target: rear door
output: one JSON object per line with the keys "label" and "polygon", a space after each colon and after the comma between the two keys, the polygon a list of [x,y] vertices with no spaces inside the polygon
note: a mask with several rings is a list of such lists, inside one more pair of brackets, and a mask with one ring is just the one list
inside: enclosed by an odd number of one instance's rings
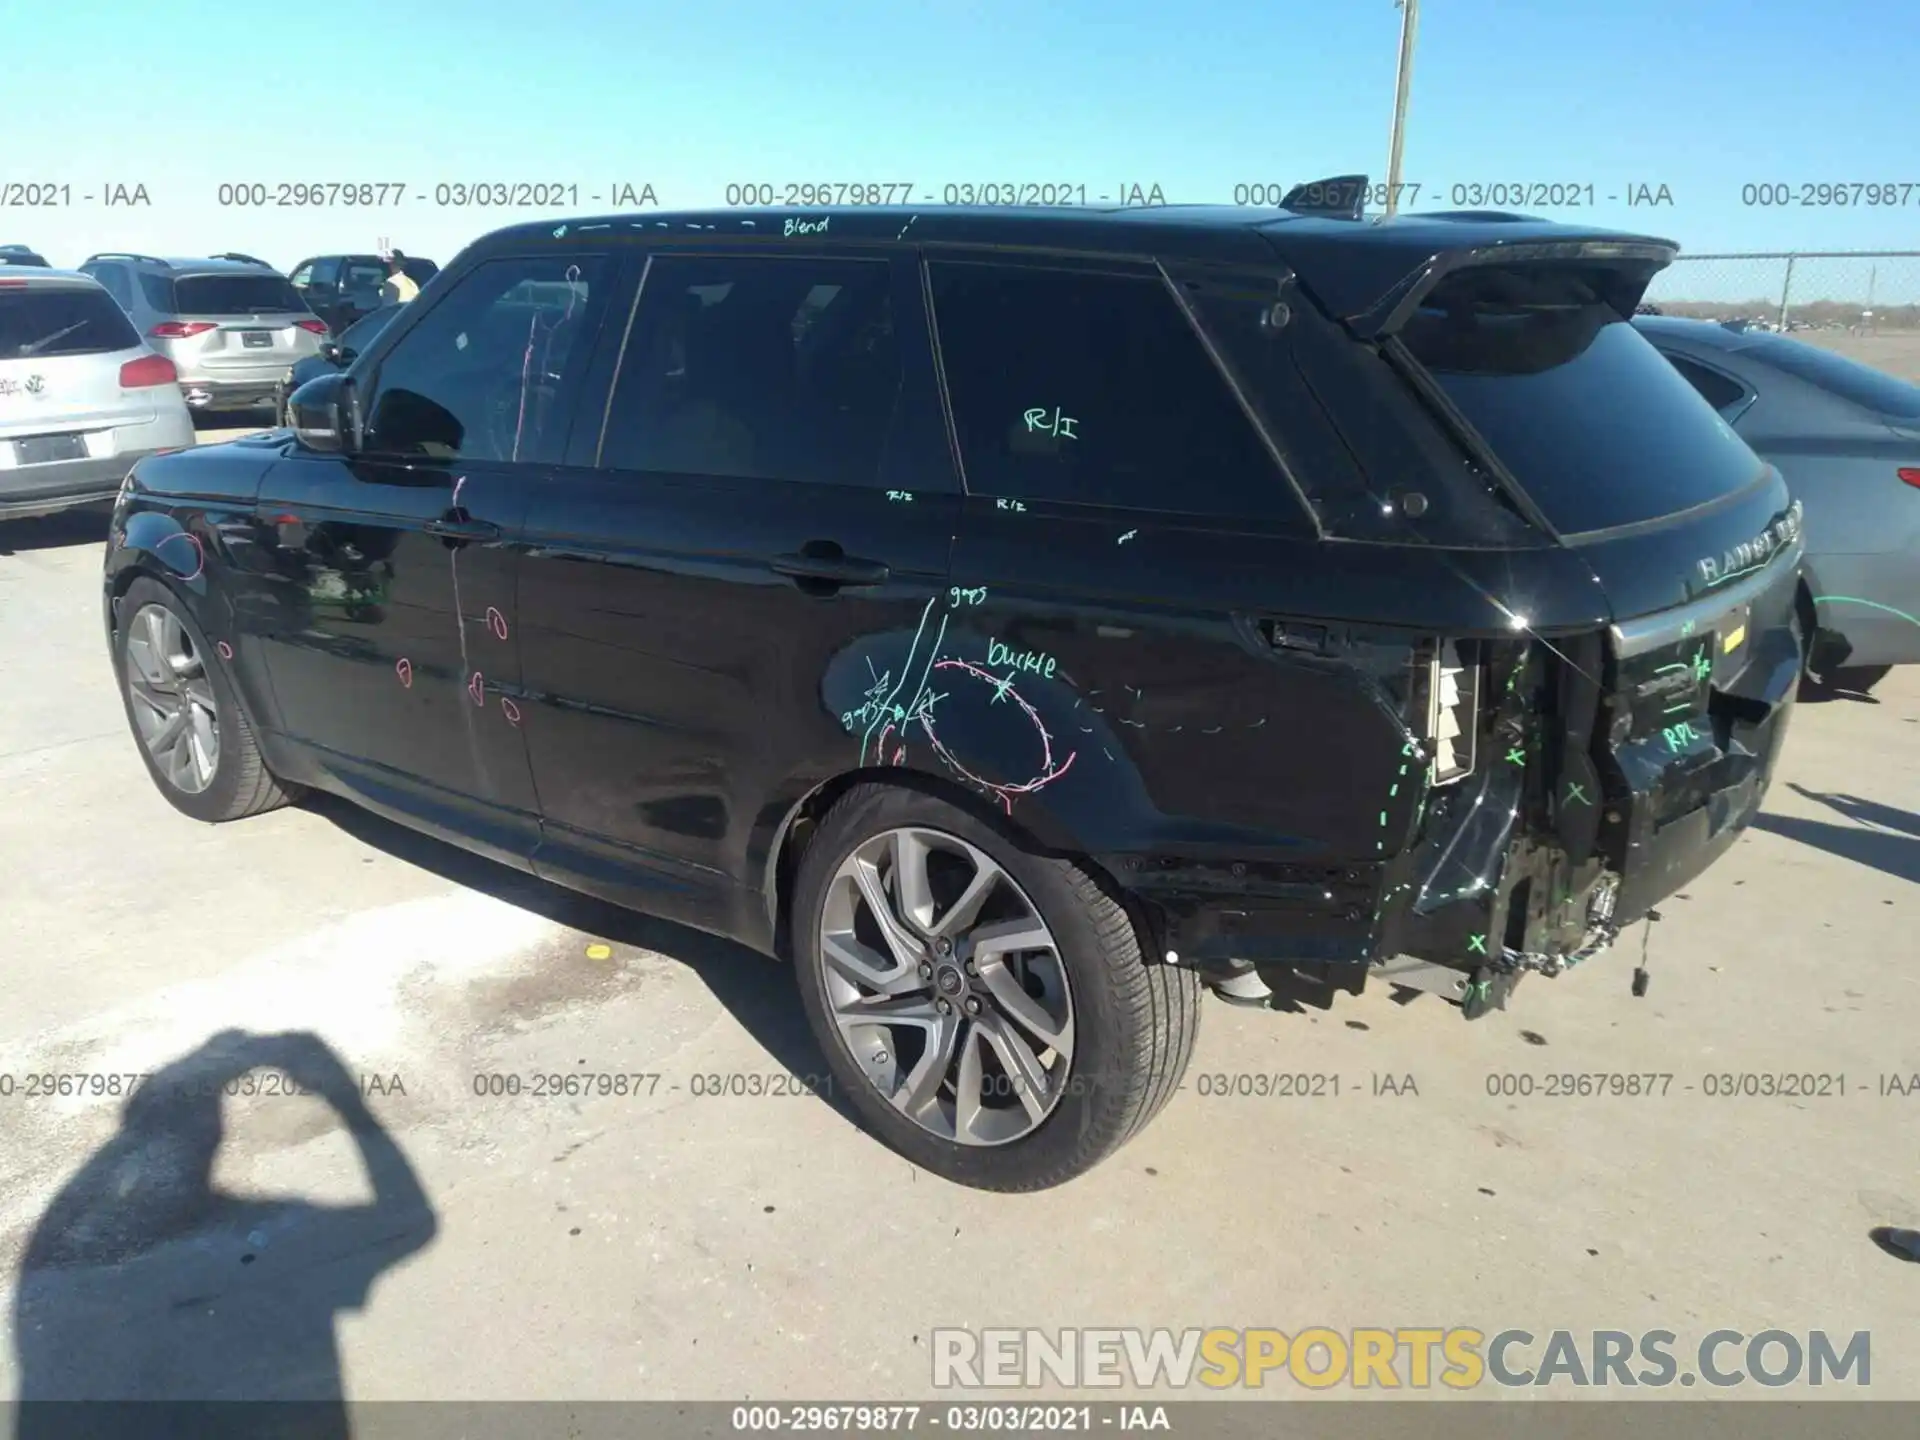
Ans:
{"label": "rear door", "polygon": [[383,305],[382,290],[387,278],[386,266],[377,256],[341,256],[337,288],[337,304],[338,325],[342,329]]}
{"label": "rear door", "polygon": [[[941,362],[968,493],[951,575],[959,606],[946,628],[930,706],[904,729],[905,749],[948,755],[973,787],[1043,835],[1053,819],[1180,909],[1210,854],[1314,868],[1273,888],[1246,883],[1249,950],[1220,934],[1204,943],[1249,955],[1284,932],[1292,959],[1335,959],[1360,954],[1374,906],[1370,875],[1343,867],[1379,855],[1388,809],[1404,825],[1403,800],[1386,795],[1404,732],[1361,667],[1327,660],[1328,622],[1363,618],[1367,605],[1415,614],[1409,592],[1424,588],[1436,616],[1451,604],[1444,582],[1374,546],[1335,558],[1159,270],[1147,264],[1010,263],[998,257],[939,255],[927,262]],[[1342,462],[1302,421],[1286,432],[1297,456],[1314,453],[1317,480],[1336,485]],[[1189,856],[1194,874],[1164,873],[1142,856]]]}
{"label": "rear door", "polygon": [[866,636],[911,636],[946,599],[947,557],[958,509],[913,264],[890,254],[760,247],[661,251],[648,260],[630,330],[607,358],[611,399],[603,427],[578,427],[568,465],[546,484],[528,517],[519,603],[527,734],[545,823],[539,870],[568,883],[736,934],[734,906],[752,907],[770,839],[786,809],[820,781],[883,753],[844,726],[827,696],[829,670]]}
{"label": "rear door", "polygon": [[342,320],[340,314],[338,279],[341,263],[338,257],[318,257],[295,267],[288,280],[308,308],[329,327],[329,333],[338,334],[348,322]]}
{"label": "rear door", "polygon": [[[265,650],[287,730],[364,801],[460,834],[503,858],[525,861],[537,841],[537,809],[519,725],[519,642],[513,624],[516,565],[509,543],[525,508],[564,449],[568,414],[601,314],[612,263],[605,255],[538,253],[484,261],[382,339],[354,371],[365,432],[363,449],[348,458],[294,449],[264,477],[259,516],[272,538],[281,598]],[[530,307],[521,298],[531,282],[572,298],[557,309]]]}

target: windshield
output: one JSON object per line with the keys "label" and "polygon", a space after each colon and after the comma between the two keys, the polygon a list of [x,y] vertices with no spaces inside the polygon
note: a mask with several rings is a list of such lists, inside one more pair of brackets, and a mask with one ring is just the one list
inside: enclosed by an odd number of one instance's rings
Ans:
{"label": "windshield", "polygon": [[78,285],[18,290],[0,288],[0,361],[107,353],[136,348],[141,343],[130,322],[104,291]]}
{"label": "windshield", "polygon": [[1562,535],[1599,531],[1677,514],[1738,491],[1759,478],[1765,466],[1705,400],[1577,270],[1475,268],[1439,286],[1399,337]]}
{"label": "windshield", "polygon": [[304,313],[308,308],[287,279],[278,275],[244,273],[191,275],[177,279],[174,284],[176,313],[191,315],[247,315],[278,312]]}

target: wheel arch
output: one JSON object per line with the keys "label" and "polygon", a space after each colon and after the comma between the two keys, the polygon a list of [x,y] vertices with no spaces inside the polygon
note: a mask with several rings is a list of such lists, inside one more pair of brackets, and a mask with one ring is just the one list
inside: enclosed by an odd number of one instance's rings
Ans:
{"label": "wheel arch", "polygon": [[764,873],[762,892],[775,955],[782,960],[792,959],[788,936],[796,878],[803,858],[821,820],[843,796],[862,784],[881,784],[916,791],[955,806],[988,827],[1012,845],[1034,855],[1073,859],[1109,897],[1126,909],[1145,941],[1162,933],[1159,917],[1111,874],[1045,805],[1028,796],[1012,814],[953,778],[908,766],[886,765],[853,768],[816,782],[784,806],[768,807],[778,818],[764,839]]}

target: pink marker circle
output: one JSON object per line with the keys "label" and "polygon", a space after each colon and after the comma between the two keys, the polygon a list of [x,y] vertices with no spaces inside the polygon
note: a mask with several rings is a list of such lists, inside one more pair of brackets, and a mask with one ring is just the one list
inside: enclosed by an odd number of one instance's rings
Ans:
{"label": "pink marker circle", "polygon": [[410,689],[413,676],[411,661],[403,657],[397,661],[395,668],[397,675],[404,687]]}

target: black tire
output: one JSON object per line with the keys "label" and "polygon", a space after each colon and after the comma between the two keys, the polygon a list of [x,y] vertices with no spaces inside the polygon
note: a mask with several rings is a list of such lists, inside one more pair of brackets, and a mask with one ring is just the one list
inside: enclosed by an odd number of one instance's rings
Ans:
{"label": "black tire", "polygon": [[[222,823],[279,808],[298,798],[303,788],[279,782],[268,770],[247,717],[215,646],[209,642],[189,609],[173,591],[149,577],[136,579],[117,603],[111,649],[115,678],[136,748],[161,796],[183,814],[206,823]],[[204,666],[215,703],[220,742],[212,779],[205,789],[193,793],[179,788],[161,771],[140,735],[127,682],[127,643],[131,619],[150,603],[165,606],[178,621]]]}
{"label": "black tire", "polygon": [[[994,1191],[1025,1192],[1056,1187],[1093,1168],[1143,1129],[1173,1096],[1195,1049],[1202,989],[1193,971],[1146,961],[1129,914],[1077,863],[1029,854],[965,810],[923,792],[881,784],[857,786],[831,808],[806,849],[796,880],[789,938],[802,1004],[839,1089],[871,1132],[913,1164],[960,1184]],[[986,852],[1025,892],[1055,937],[1073,998],[1076,1046],[1064,1093],[1052,1113],[1024,1137],[993,1147],[942,1139],[893,1108],[857,1064],[829,1013],[820,957],[820,923],[828,885],[843,861],[862,842],[885,831],[909,825],[944,831]]]}

